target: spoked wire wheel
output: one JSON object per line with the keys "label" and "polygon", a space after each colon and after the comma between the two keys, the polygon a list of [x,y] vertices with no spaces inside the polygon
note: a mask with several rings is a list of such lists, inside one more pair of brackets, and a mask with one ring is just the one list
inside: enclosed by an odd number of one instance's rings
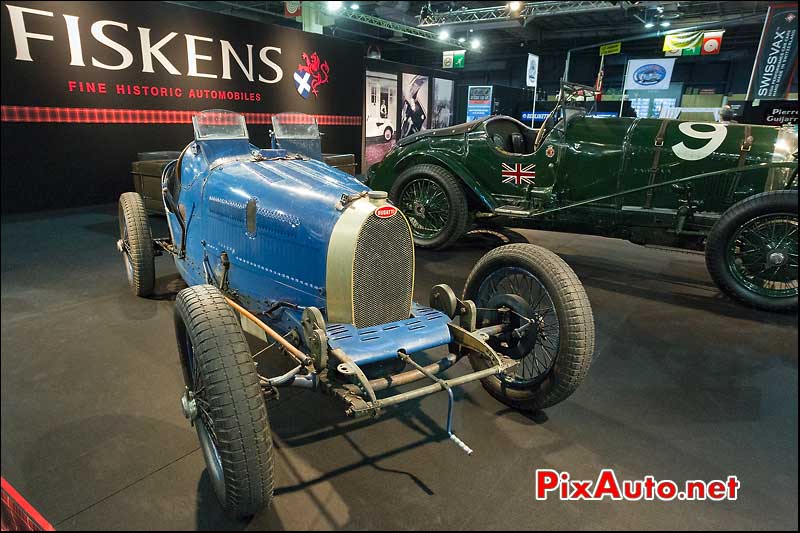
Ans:
{"label": "spoked wire wheel", "polygon": [[499,376],[506,386],[518,388],[525,388],[540,382],[554,364],[559,350],[560,334],[559,322],[551,295],[543,284],[534,274],[523,268],[515,267],[504,267],[493,272],[482,281],[475,302],[478,308],[479,324],[483,317],[496,316],[499,307],[510,317],[511,328],[517,331],[524,327],[522,335],[533,335],[536,339],[526,339],[526,344],[533,345],[532,349],[519,351],[520,338],[515,339],[511,333],[493,338],[490,343],[494,349],[518,360],[518,365]]}
{"label": "spoked wire wheel", "polygon": [[424,239],[432,239],[441,233],[447,226],[450,208],[449,200],[443,188],[431,179],[421,178],[409,182],[401,191],[399,198],[399,207],[408,218],[414,236]]}
{"label": "spoked wire wheel", "polygon": [[[585,290],[572,269],[559,257],[546,249],[530,244],[511,244],[496,248],[482,257],[468,277],[462,298],[474,301],[478,309],[478,328],[503,325],[502,333],[491,335],[487,342],[499,355],[516,360],[518,364],[501,373],[482,380],[483,387],[500,401],[518,409],[533,410],[552,406],[566,399],[576,390],[587,374],[592,361],[595,339],[593,316]],[[491,363],[471,352],[469,361],[475,370],[485,369]]]}
{"label": "spoked wire wheel", "polygon": [[465,233],[469,214],[468,204],[466,194],[460,180],[448,170],[439,165],[426,163],[412,166],[402,171],[393,184],[389,193],[391,200],[403,213],[409,221],[415,245],[421,248],[439,249],[444,248],[455,242]]}
{"label": "spoked wire wheel", "polygon": [[783,213],[763,216],[752,219],[738,229],[731,240],[727,252],[728,265],[734,277],[743,285],[756,294],[772,298],[784,298],[798,295],[798,220],[796,214]]}
{"label": "spoked wire wheel", "polygon": [[769,311],[788,312],[797,310],[798,296],[798,190],[777,190],[758,194],[742,200],[724,212],[708,234],[705,254],[708,271],[717,286],[728,296],[753,307]]}
{"label": "spoked wire wheel", "polygon": [[215,432],[211,406],[208,400],[208,390],[205,385],[199,364],[194,355],[194,349],[187,331],[184,335],[184,344],[191,384],[187,388],[186,397],[189,408],[195,416],[193,423],[195,427],[214,491],[220,502],[226,502],[226,493],[224,472],[218,446],[218,440]]}
{"label": "spoked wire wheel", "polygon": [[181,400],[183,411],[195,427],[213,489],[221,504],[230,515],[240,518],[250,516],[270,504],[273,490],[273,459],[272,442],[267,412],[259,377],[238,319],[220,291],[209,284],[185,288],[177,294],[174,315],[176,336],[186,388]]}

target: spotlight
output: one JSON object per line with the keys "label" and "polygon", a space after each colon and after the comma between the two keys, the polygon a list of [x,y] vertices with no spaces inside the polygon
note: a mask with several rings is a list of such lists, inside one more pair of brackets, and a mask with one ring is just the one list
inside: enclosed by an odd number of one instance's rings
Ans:
{"label": "spotlight", "polygon": [[479,39],[475,38],[476,39],[472,39],[471,44],[471,48],[474,50],[476,50],[480,48],[481,46],[481,42]]}
{"label": "spotlight", "polygon": [[671,23],[668,21],[662,21],[660,24],[661,27],[664,28],[670,27]]}
{"label": "spotlight", "polygon": [[644,24],[644,26],[646,29],[650,29],[654,27],[656,25],[652,22],[648,22]]}
{"label": "spotlight", "polygon": [[521,2],[517,1],[512,1],[507,4],[507,7],[509,11],[516,12],[520,10],[521,6]]}
{"label": "spotlight", "polygon": [[464,43],[466,40],[466,38],[462,36],[463,37],[459,37],[458,40],[459,43]]}
{"label": "spotlight", "polygon": [[333,13],[337,12],[342,8],[343,4],[343,2],[339,1],[327,1],[326,4],[325,8],[327,12]]}
{"label": "spotlight", "polygon": [[351,10],[358,10],[360,9],[360,5],[356,3],[352,3],[350,7]]}
{"label": "spotlight", "polygon": [[441,29],[438,35],[438,38],[441,40],[447,40],[450,36],[449,31],[445,29]]}

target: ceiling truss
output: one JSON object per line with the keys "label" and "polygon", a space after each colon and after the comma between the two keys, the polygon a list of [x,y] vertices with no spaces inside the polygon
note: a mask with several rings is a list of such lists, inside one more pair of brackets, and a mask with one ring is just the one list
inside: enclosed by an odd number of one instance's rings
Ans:
{"label": "ceiling truss", "polygon": [[362,13],[360,11],[345,9],[335,15],[344,17],[353,21],[407,35],[433,41],[444,44],[456,47],[463,47],[463,45],[454,39],[448,38],[441,38],[436,34],[430,31]]}
{"label": "ceiling truss", "polygon": [[591,1],[557,1],[525,2],[518,11],[511,11],[505,4],[493,7],[454,10],[446,12],[431,12],[420,15],[420,27],[431,27],[436,26],[512,20],[517,19],[525,21],[535,18],[549,16],[615,10],[625,10],[633,6],[633,2]]}

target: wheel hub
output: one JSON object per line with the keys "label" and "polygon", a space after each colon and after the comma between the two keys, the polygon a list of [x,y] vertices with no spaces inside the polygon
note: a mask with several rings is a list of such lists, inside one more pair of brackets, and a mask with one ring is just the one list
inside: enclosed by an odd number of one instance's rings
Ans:
{"label": "wheel hub", "polygon": [[773,267],[780,266],[784,265],[788,259],[788,255],[782,251],[773,251],[768,254],[767,259],[768,265]]}
{"label": "wheel hub", "polygon": [[415,215],[421,217],[425,217],[426,210],[424,205],[421,202],[417,201],[414,204],[413,208],[414,212]]}
{"label": "wheel hub", "polygon": [[535,314],[528,303],[520,296],[512,294],[500,294],[493,297],[490,301],[488,307],[500,310],[503,309],[507,310],[511,331],[509,348],[507,353],[512,359],[519,360],[527,356],[533,350],[538,336],[539,322]]}
{"label": "wheel hub", "polygon": [[181,406],[185,417],[192,422],[197,418],[198,414],[197,406],[193,394],[190,390],[186,389],[184,393],[181,397]]}

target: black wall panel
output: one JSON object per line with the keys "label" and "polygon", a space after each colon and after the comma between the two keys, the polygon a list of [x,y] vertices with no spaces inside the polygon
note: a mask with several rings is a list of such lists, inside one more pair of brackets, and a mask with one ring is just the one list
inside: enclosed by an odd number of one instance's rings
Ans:
{"label": "black wall panel", "polygon": [[[323,148],[328,152],[361,154],[361,126],[365,68],[362,44],[157,2],[33,2],[3,1],[0,16],[2,55],[2,212],[15,212],[113,202],[122,191],[131,190],[130,164],[142,150],[181,150],[192,138],[191,123],[157,123],[168,116],[155,111],[184,111],[178,120],[186,120],[192,111],[221,107],[250,115],[249,128],[252,142],[261,147],[268,146],[268,114],[289,111],[318,115],[323,133]],[[306,99],[297,91],[294,76],[299,67],[314,63],[313,53],[328,67],[311,69],[323,82]],[[142,33],[148,30],[151,44],[167,39],[159,51],[179,74],[172,73],[156,54],[144,54]],[[74,111],[84,109],[132,110],[130,116],[107,114],[127,123],[107,123],[102,113]],[[159,97],[129,94],[136,86],[141,93],[156,86]],[[224,40],[244,64],[244,71],[232,55],[224,53]],[[224,57],[229,57],[230,79],[222,79]],[[96,92],[81,92],[79,83],[94,83]],[[25,39],[19,24],[14,32],[12,14],[24,22]],[[252,82],[249,78],[248,44],[252,46]],[[193,64],[197,72],[215,77],[189,76]],[[152,73],[147,70],[145,56],[152,57]],[[259,56],[264,47],[269,47],[265,63]],[[51,36],[51,40],[39,39],[29,34]],[[32,61],[24,60],[26,43]],[[194,62],[189,51],[192,43],[196,49]],[[270,81],[280,78],[276,83],[259,82],[259,76]],[[124,68],[110,70],[95,63]],[[105,95],[96,91],[105,82]],[[191,91],[200,91],[201,97],[189,96]],[[69,33],[70,23],[79,30]]]}

